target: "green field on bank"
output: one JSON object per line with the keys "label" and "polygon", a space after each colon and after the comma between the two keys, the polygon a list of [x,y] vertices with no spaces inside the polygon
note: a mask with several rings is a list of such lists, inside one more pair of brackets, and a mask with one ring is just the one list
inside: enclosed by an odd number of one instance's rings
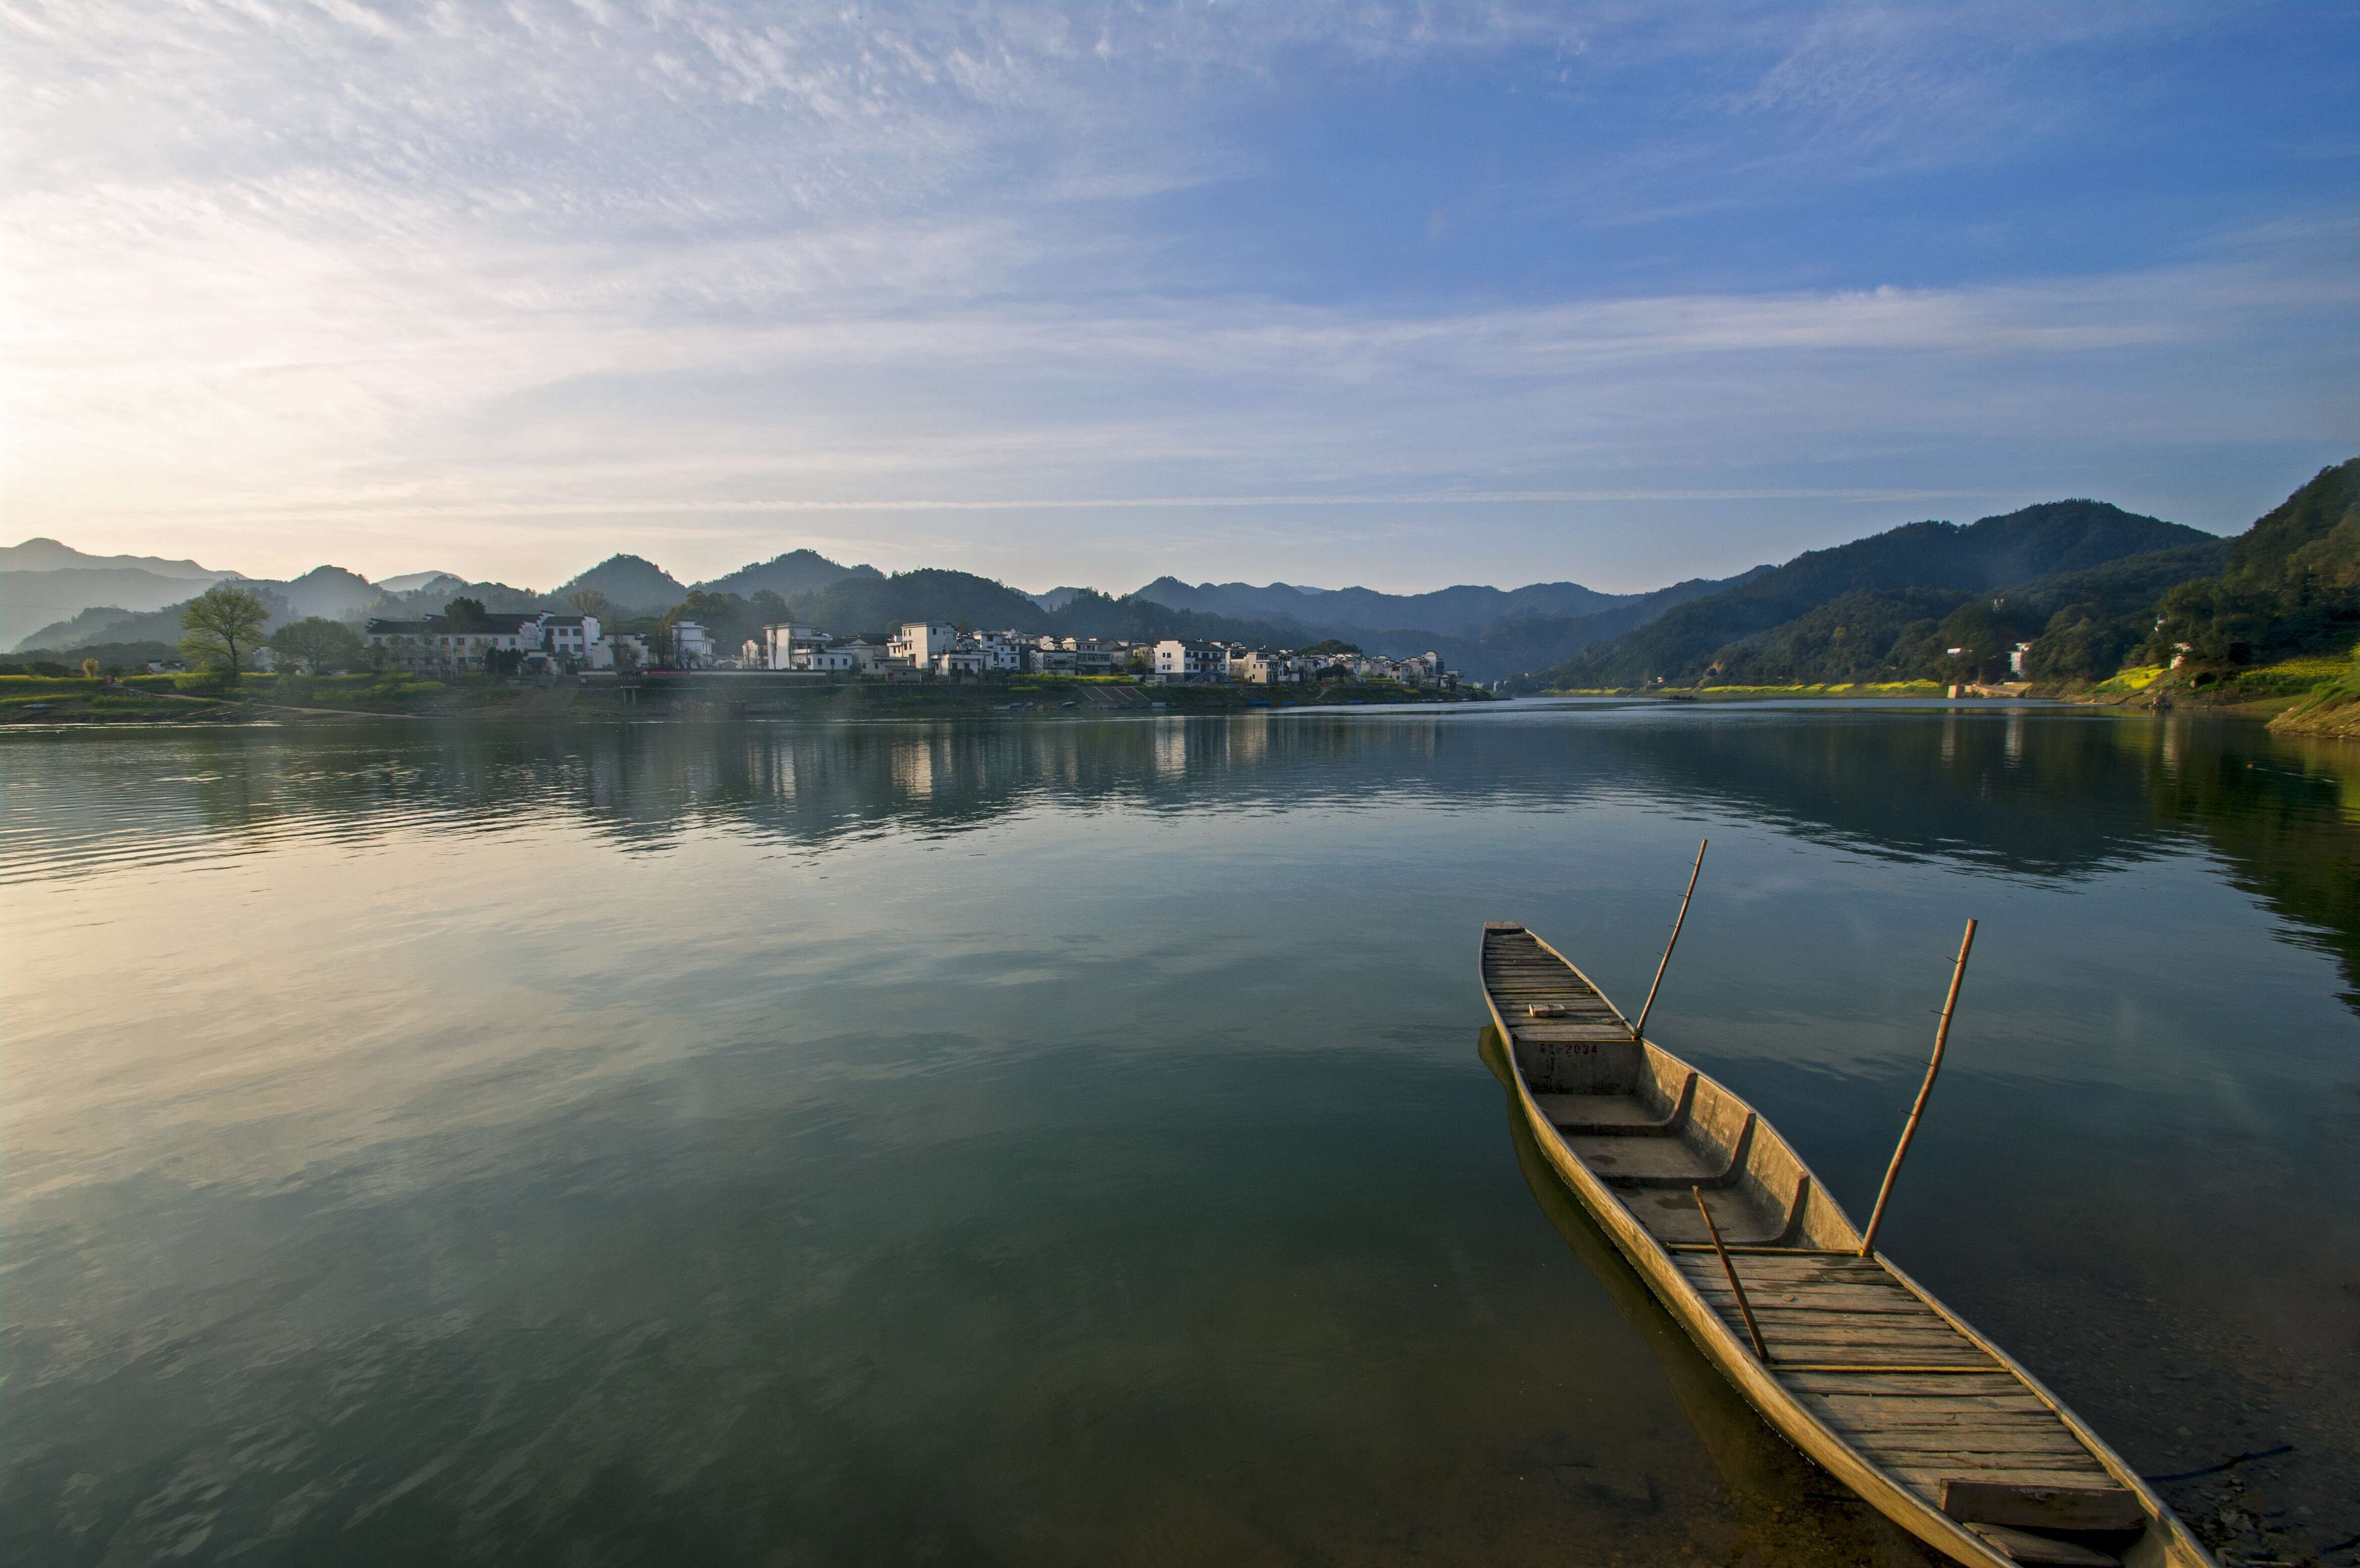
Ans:
{"label": "green field on bank", "polygon": [[530,718],[809,713],[858,718],[923,717],[1016,711],[1101,712],[1123,708],[1195,712],[1336,705],[1378,706],[1437,701],[1490,700],[1488,692],[1428,692],[1385,681],[1329,683],[1317,687],[1238,685],[1146,686],[1124,677],[1045,675],[959,684],[863,678],[829,682],[719,678],[657,673],[632,686],[612,679],[561,680],[548,686],[512,677],[464,674],[428,680],[391,671],[322,676],[248,673],[231,682],[211,674],[129,676],[112,683],[78,676],[0,675],[0,722],[230,722],[287,718],[294,709],[318,715],[380,715],[470,718]]}

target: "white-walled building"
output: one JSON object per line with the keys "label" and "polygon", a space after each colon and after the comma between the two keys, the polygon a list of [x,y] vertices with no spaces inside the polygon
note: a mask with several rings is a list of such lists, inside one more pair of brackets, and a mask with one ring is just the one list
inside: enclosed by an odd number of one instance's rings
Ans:
{"label": "white-walled building", "polygon": [[482,670],[486,655],[495,652],[538,651],[542,642],[538,615],[494,614],[483,625],[454,629],[443,616],[414,620],[371,619],[364,625],[364,641],[373,650],[380,650],[387,662],[412,670]]}
{"label": "white-walled building", "polygon": [[601,622],[595,615],[560,615],[552,613],[541,615],[537,620],[541,634],[541,649],[555,656],[573,659],[578,663],[587,663],[590,650],[599,640],[602,630]]}
{"label": "white-walled building", "polygon": [[776,623],[763,627],[760,667],[773,671],[835,668],[832,664],[814,664],[811,657],[832,642],[833,638],[814,626],[797,623]]}
{"label": "white-walled building", "polygon": [[716,651],[708,630],[702,623],[693,620],[673,621],[671,629],[673,643],[673,663],[676,668],[692,670],[708,665],[716,659]]}
{"label": "white-walled building", "polygon": [[1229,668],[1232,678],[1250,684],[1267,685],[1297,683],[1305,678],[1303,660],[1290,653],[1251,651],[1231,656]]}
{"label": "white-walled building", "polygon": [[888,655],[896,661],[912,664],[919,669],[932,669],[940,656],[951,652],[956,644],[956,630],[947,623],[904,623],[888,644]]}
{"label": "white-walled building", "polygon": [[1163,685],[1229,679],[1229,650],[1219,644],[1167,639],[1153,645],[1153,678]]}

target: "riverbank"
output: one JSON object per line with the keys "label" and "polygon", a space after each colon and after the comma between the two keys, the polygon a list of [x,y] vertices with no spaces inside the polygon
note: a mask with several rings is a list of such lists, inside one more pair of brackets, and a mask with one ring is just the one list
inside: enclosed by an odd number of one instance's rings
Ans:
{"label": "riverbank", "polygon": [[[1558,688],[1530,694],[1542,696],[1617,696],[1674,701],[1737,701],[1772,698],[1945,697],[1950,687],[1933,681],[1773,685],[1721,685],[1676,688]],[[1996,688],[1975,688],[1975,696],[1988,695]]]}
{"label": "riverbank", "polygon": [[[2028,697],[2092,706],[2158,710],[2188,709],[2264,720],[2279,732],[2340,739],[2360,739],[2360,660],[2314,656],[2227,673],[2134,666],[2095,684],[2053,685],[2033,683],[1967,685],[1959,688],[1961,698]],[[1710,702],[1874,697],[1949,698],[1953,687],[1932,681],[1728,686],[1556,689],[1530,695]]]}
{"label": "riverbank", "polygon": [[997,716],[1010,718],[1098,716],[1115,712],[1208,713],[1497,700],[1484,691],[1432,692],[1384,681],[1329,683],[1318,687],[1236,685],[1148,686],[1120,679],[1034,676],[997,683],[959,684],[860,679],[838,681],[752,673],[671,674],[658,672],[628,684],[608,675],[542,685],[525,680],[469,674],[441,681],[368,674],[315,678],[250,674],[233,684],[170,675],[129,677],[111,685],[76,677],[0,676],[0,725],[313,722],[370,717],[517,722],[572,719],[632,720],[792,717],[864,719]]}
{"label": "riverbank", "polygon": [[2207,670],[2171,670],[2158,666],[2130,667],[2094,685],[2061,688],[2041,694],[2081,704],[2159,710],[2189,709],[2262,719],[2278,732],[2339,739],[2360,739],[2360,660],[2314,656],[2225,673]]}

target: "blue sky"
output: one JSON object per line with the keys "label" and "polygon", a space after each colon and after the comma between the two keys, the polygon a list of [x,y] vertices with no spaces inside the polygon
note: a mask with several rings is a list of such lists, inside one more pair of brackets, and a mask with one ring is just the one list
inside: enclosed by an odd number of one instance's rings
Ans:
{"label": "blue sky", "polygon": [[1036,588],[1070,581],[1126,590],[1159,574],[1396,588],[1569,578],[1620,590],[1737,569],[1920,517],[1967,519],[2058,496],[2089,495],[2227,532],[2327,464],[2360,452],[2360,6],[2314,5],[837,5],[825,8],[626,0],[4,0],[5,532],[284,575],[329,560],[377,576],[434,566],[544,587],[620,548],[694,579],[802,544],[890,568],[952,565]]}

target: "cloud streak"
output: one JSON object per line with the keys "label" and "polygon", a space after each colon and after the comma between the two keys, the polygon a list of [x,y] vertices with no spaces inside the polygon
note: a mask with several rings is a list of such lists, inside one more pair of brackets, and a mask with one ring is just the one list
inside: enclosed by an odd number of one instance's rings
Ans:
{"label": "cloud streak", "polygon": [[[1412,578],[1491,549],[1497,566],[1684,576],[1698,536],[1656,529],[1644,559],[1631,520],[1682,507],[1783,527],[1777,544],[1716,535],[1722,562],[1825,541],[1819,509],[2004,497],[2257,450],[2344,440],[2360,416],[2333,367],[2358,345],[2349,209],[2252,214],[2101,259],[2060,253],[1930,279],[1915,261],[1840,264],[1799,219],[1774,261],[1724,265],[1773,212],[1919,170],[1971,170],[2089,118],[2087,97],[2056,89],[2112,52],[2165,54],[2223,26],[2212,10],[1741,7],[1714,19],[1638,4],[1582,12],[1372,5],[834,8],[518,0],[507,6],[276,0],[9,0],[7,31],[5,437],[0,502],[18,530],[293,571],[330,554],[377,574],[484,548],[510,576],[555,577],[634,521],[938,513],[960,565],[1028,573],[1065,553],[1144,574],[1155,551],[1238,547],[1179,521],[1125,542],[1099,515],[1480,508],[1504,519],[1486,540],[1409,541],[1373,569]],[[1481,160],[1459,100],[1515,121],[1533,151],[1486,194],[1457,175]],[[711,570],[786,541],[753,523],[710,535]],[[1431,142],[1450,210],[1402,190]],[[1400,208],[1398,252],[1352,238]],[[1394,151],[1382,139],[1400,120],[1435,128]],[[1337,151],[1332,122],[1379,149]],[[1273,551],[1305,548],[1273,520]]]}

